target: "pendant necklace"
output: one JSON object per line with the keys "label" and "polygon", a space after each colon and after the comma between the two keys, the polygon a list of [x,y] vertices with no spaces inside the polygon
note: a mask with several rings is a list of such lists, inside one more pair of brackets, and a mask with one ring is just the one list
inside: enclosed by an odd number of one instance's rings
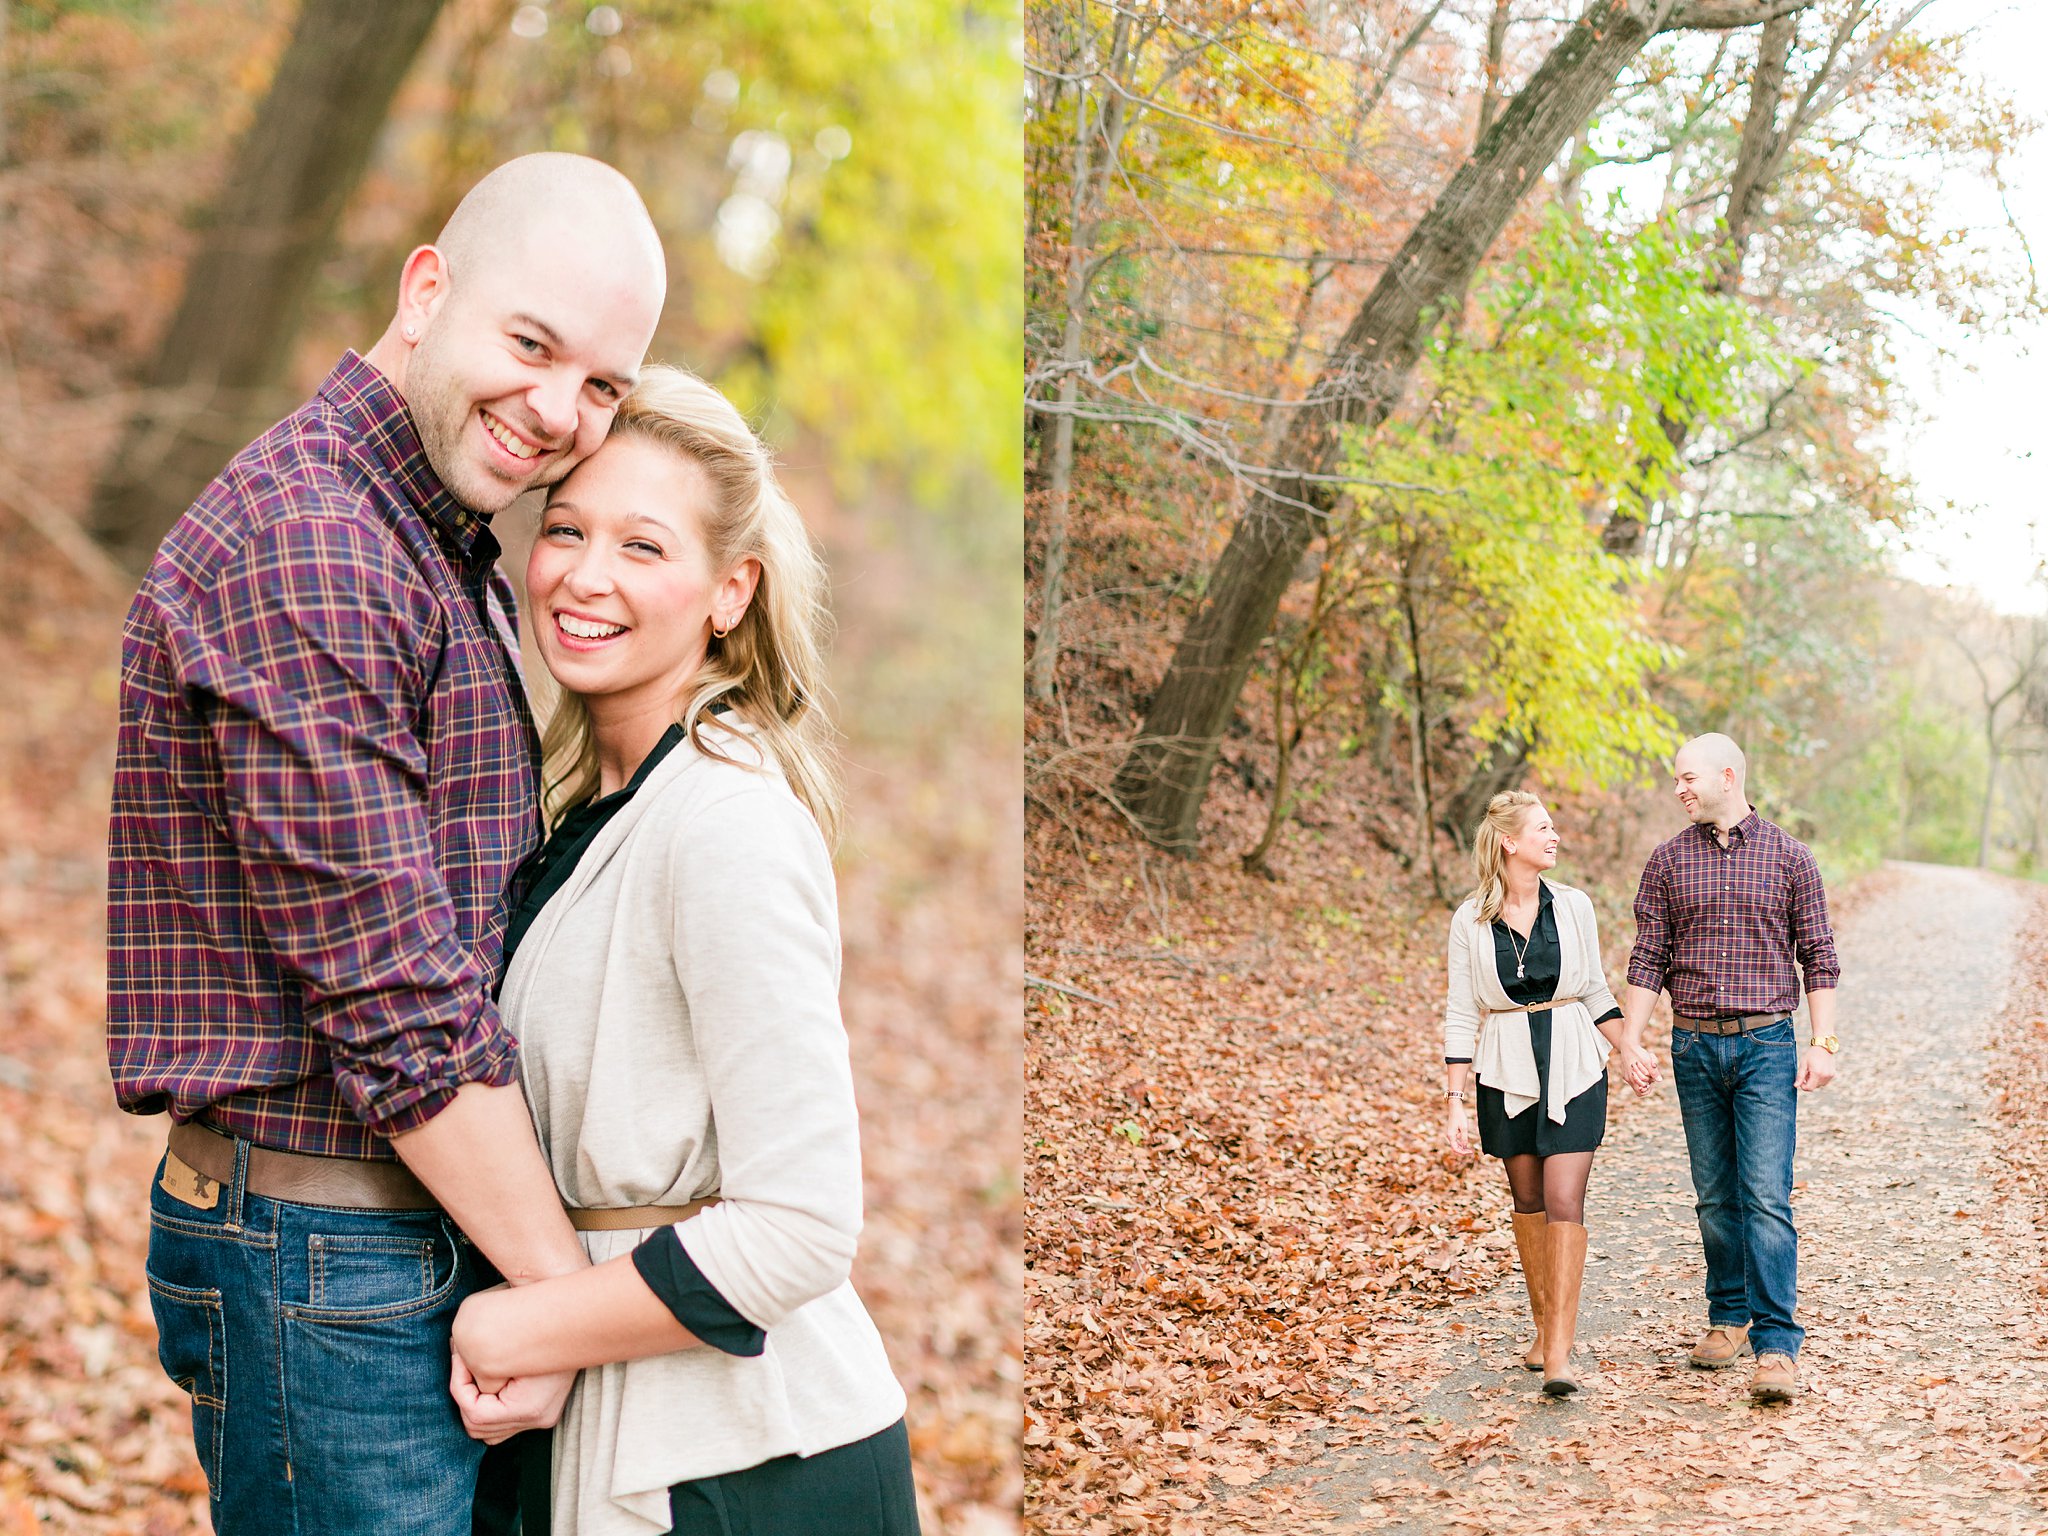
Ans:
{"label": "pendant necklace", "polygon": [[[1518,940],[1517,934],[1512,925],[1503,921],[1503,925],[1506,929],[1517,960],[1517,980],[1526,980],[1525,969],[1527,947],[1525,943]],[[1531,936],[1533,939],[1533,924]]]}

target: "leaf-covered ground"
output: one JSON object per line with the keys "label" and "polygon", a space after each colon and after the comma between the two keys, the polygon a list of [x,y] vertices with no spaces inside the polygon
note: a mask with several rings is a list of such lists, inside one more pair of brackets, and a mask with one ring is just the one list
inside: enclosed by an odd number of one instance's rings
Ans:
{"label": "leaf-covered ground", "polygon": [[[1080,813],[1036,829],[1026,964],[1034,975],[1096,994],[1114,1008],[1041,987],[1031,995],[1027,1057],[1027,1460],[1033,1528],[1049,1532],[1492,1531],[1602,1528],[2030,1531],[2048,1528],[2039,1488],[2048,1375],[2039,1336],[2048,1105],[2048,962],[2024,925],[2035,890],[1970,872],[1904,867],[1868,878],[1836,902],[1845,963],[1843,1079],[1804,1107],[1799,1173],[1806,1395],[1782,1411],[1749,1406],[1746,1372],[1692,1373],[1682,1353],[1703,1322],[1700,1258],[1674,1093],[1620,1094],[1589,1197],[1588,1392],[1561,1406],[1541,1399],[1513,1359],[1527,1326],[1495,1164],[1437,1150],[1441,911],[1404,902],[1387,874],[1299,857],[1275,888],[1201,861],[1169,869]],[[1603,945],[1617,968],[1629,935],[1611,921]]]}
{"label": "leaf-covered ground", "polygon": [[[103,1061],[103,880],[119,599],[56,567],[33,537],[0,522],[0,719],[0,1129],[0,1536],[59,1530],[101,1536],[183,1536],[208,1530],[204,1483],[192,1454],[186,1400],[159,1370],[143,1277],[147,1178],[161,1149],[165,1122],[122,1115],[114,1108]],[[844,999],[863,1113],[869,1223],[856,1276],[910,1396],[909,1423],[927,1531],[939,1536],[995,1536],[1017,1530],[1021,1200],[1018,1181],[1017,849],[1015,736],[998,725],[915,734],[892,712],[893,735],[867,730],[852,709],[851,836],[840,877],[847,954]],[[841,691],[857,707],[892,658],[873,653],[873,626],[842,613],[844,670],[862,670]],[[905,578],[876,559],[850,601],[896,602]]]}
{"label": "leaf-covered ground", "polygon": [[[1418,1357],[1411,1338],[1431,1310],[1485,1287],[1500,1271],[1502,1254],[1484,1240],[1492,1224],[1493,1184],[1439,1149],[1441,909],[1409,891],[1386,860],[1290,857],[1284,883],[1261,882],[1214,861],[1165,861],[1124,836],[1098,802],[1079,801],[1031,827],[1027,971],[1113,1005],[1042,986],[1028,991],[1026,1090],[1026,1452],[1031,1518],[1045,1532],[1212,1531],[1239,1504],[1275,1529],[1292,1496],[1248,1488],[1276,1468],[1307,1461],[1357,1391],[1381,1392]],[[1257,806],[1247,797],[1214,796],[1210,846],[1247,847],[1256,837]]]}

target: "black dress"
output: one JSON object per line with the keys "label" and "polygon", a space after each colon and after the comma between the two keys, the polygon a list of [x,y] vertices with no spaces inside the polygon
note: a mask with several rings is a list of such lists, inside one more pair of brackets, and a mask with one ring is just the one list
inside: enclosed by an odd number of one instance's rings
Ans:
{"label": "black dress", "polygon": [[[1479,1084],[1475,1109],[1483,1152],[1491,1156],[1538,1155],[1593,1151],[1604,1138],[1608,1085],[1604,1074],[1568,1103],[1564,1122],[1552,1121],[1547,1113],[1552,1014],[1548,1009],[1527,1015],[1532,1047],[1543,1092],[1538,1102],[1510,1119],[1501,1090]],[[1502,919],[1491,924],[1497,971],[1510,1001],[1521,1004],[1554,996],[1561,970],[1561,952],[1550,887],[1539,881],[1538,913],[1525,945]],[[1603,1015],[1596,1023],[1621,1016],[1618,1007]]]}
{"label": "black dress", "polygon": [[[735,1472],[686,1481],[671,1487],[671,1536],[917,1536],[919,1527],[906,1424],[902,1420],[872,1436],[807,1457],[783,1455]],[[686,738],[682,726],[671,726],[623,788],[572,810],[513,877],[504,964],[602,829],[628,803],[659,762]],[[733,1308],[689,1258],[672,1226],[663,1226],[632,1250],[632,1262],[652,1291],[704,1345],[737,1356],[759,1356],[765,1348],[765,1332]],[[487,1449],[480,1471],[472,1536],[550,1536],[551,1430],[534,1430]]]}

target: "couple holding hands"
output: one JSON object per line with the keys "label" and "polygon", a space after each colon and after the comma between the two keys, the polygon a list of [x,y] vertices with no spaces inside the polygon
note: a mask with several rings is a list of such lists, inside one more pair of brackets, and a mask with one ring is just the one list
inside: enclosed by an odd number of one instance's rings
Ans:
{"label": "couple holding hands", "polygon": [[[122,1107],[173,1119],[151,1192],[147,1277],[164,1369],[184,1390],[220,1536],[512,1533],[905,1536],[918,1528],[901,1388],[848,1276],[863,1215],[858,1126],[838,993],[839,941],[830,845],[840,806],[823,701],[824,569],[761,441],[722,394],[684,370],[645,364],[666,289],[666,262],[649,214],[627,179],[593,159],[545,153],[494,170],[403,268],[394,318],[368,354],[346,353],[312,400],[236,456],[168,533],[125,624],[109,879],[109,1056]],[[537,737],[493,515],[545,487],[524,580],[534,643],[561,696]]]}
{"label": "couple holding hands", "polygon": [[[1795,1320],[1797,1240],[1791,1208],[1798,1093],[1824,1088],[1835,1076],[1834,1000],[1839,971],[1819,868],[1810,850],[1747,803],[1744,754],[1728,736],[1710,733],[1686,743],[1673,762],[1674,792],[1692,825],[1654,850],[1642,873],[1634,904],[1637,931],[1623,1000],[1617,1003],[1605,978],[1591,899],[1543,877],[1556,863],[1560,837],[1538,797],[1515,791],[1495,796],[1473,840],[1477,887],[1450,922],[1445,1020],[1446,1138],[1455,1152],[1470,1153],[1475,1117],[1480,1150],[1503,1161],[1513,1203],[1512,1227],[1537,1334],[1521,1363],[1543,1375],[1543,1393],[1564,1398],[1580,1389],[1571,1361],[1586,1254],[1585,1197],[1591,1165],[1606,1128],[1608,1055],[1618,1050],[1623,1077],[1639,1095],[1655,1088],[1661,1071],[1642,1036],[1660,992],[1669,989],[1674,1013],[1671,1052],[1706,1263],[1707,1327],[1688,1356],[1693,1367],[1720,1370],[1753,1352],[1752,1400],[1783,1403],[1795,1396],[1802,1330]],[[1804,991],[1813,1035],[1801,1043],[1792,1018]]]}

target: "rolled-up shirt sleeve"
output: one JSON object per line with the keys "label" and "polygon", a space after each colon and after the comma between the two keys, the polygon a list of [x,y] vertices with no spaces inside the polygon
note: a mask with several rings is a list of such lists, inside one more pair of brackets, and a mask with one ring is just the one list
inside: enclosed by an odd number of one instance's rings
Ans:
{"label": "rolled-up shirt sleeve", "polygon": [[428,814],[426,754],[414,727],[437,658],[430,643],[444,624],[430,594],[389,545],[349,517],[309,506],[258,531],[241,545],[202,602],[165,620],[171,666],[218,745],[225,785],[223,831],[234,844],[268,943],[302,991],[305,1024],[328,1048],[338,1093],[366,1125],[387,1137],[425,1124],[465,1082],[508,1083],[516,1078],[515,1044],[499,1022],[484,979],[458,935],[452,898],[433,857]]}
{"label": "rolled-up shirt sleeve", "polygon": [[848,1045],[838,1006],[839,940],[831,862],[815,822],[787,790],[767,780],[710,804],[693,817],[673,844],[674,955],[716,1127],[720,1202],[678,1225],[680,1244],[707,1283],[741,1315],[764,1330],[848,1280],[863,1218],[859,1137]]}
{"label": "rolled-up shirt sleeve", "polygon": [[1835,988],[1839,984],[1840,968],[1828,915],[1824,885],[1816,859],[1804,845],[1793,844],[1791,922],[1794,950],[1804,978],[1804,989],[1807,993]]}
{"label": "rolled-up shirt sleeve", "polygon": [[1636,932],[1627,974],[1627,983],[1660,994],[1665,987],[1671,959],[1671,935],[1667,881],[1667,857],[1661,846],[1645,864],[1633,904]]}
{"label": "rolled-up shirt sleeve", "polygon": [[631,1260],[637,1272],[672,1314],[701,1342],[724,1353],[741,1357],[757,1357],[765,1351],[765,1331],[741,1315],[713,1286],[681,1246],[676,1224],[658,1228],[631,1251]]}

